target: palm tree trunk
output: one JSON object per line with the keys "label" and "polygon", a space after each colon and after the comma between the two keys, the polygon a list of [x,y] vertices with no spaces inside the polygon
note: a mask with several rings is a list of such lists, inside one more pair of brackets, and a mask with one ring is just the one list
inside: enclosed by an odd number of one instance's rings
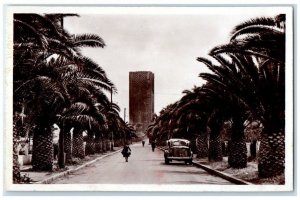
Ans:
{"label": "palm tree trunk", "polygon": [[64,145],[65,135],[65,128],[63,122],[60,126],[59,141],[59,149],[58,160],[58,164],[59,168],[64,168],[65,166],[65,149]]}
{"label": "palm tree trunk", "polygon": [[257,152],[256,148],[257,144],[257,140],[253,140],[252,142],[251,140],[250,149],[250,155],[251,153],[250,159],[252,160],[256,159]]}
{"label": "palm tree trunk", "polygon": [[247,153],[246,140],[243,138],[238,138],[240,139],[236,139],[229,141],[229,148],[228,163],[230,167],[240,169],[238,168],[243,168],[247,167]]}
{"label": "palm tree trunk", "polygon": [[65,130],[65,134],[64,143],[66,158],[65,157],[66,161],[66,164],[70,164],[72,161],[72,140],[70,131],[70,127],[66,127]]}
{"label": "palm tree trunk", "polygon": [[95,137],[95,153],[102,153],[102,144],[101,137],[97,135]]}
{"label": "palm tree trunk", "polygon": [[121,139],[117,138],[119,139],[114,139],[114,147],[117,147],[121,146]]}
{"label": "palm tree trunk", "polygon": [[34,130],[33,142],[32,163],[32,167],[34,171],[52,171],[53,169],[53,159],[54,155],[53,148],[53,134],[50,126],[46,127],[42,125],[37,125]]}
{"label": "palm tree trunk", "polygon": [[208,156],[208,137],[207,133],[203,133],[199,135],[196,139],[196,144],[197,154],[197,158],[203,158]]}
{"label": "palm tree trunk", "polygon": [[108,139],[106,139],[106,143],[105,148],[106,146],[106,151],[109,151],[110,149],[110,140]]}
{"label": "palm tree trunk", "polygon": [[109,149],[109,140],[107,139],[103,139],[103,152],[107,152]]}
{"label": "palm tree trunk", "polygon": [[105,141],[106,139],[103,138],[101,141],[102,147],[102,152],[105,153],[106,152]]}
{"label": "palm tree trunk", "polygon": [[84,152],[84,144],[82,130],[83,129],[77,128],[74,127],[73,132],[73,153],[72,151],[73,156],[79,158],[83,158],[85,157]]}
{"label": "palm tree trunk", "polygon": [[17,132],[15,124],[13,126],[13,183],[19,183],[21,179],[20,166],[18,160],[18,145],[17,136]]}
{"label": "palm tree trunk", "polygon": [[228,163],[230,167],[235,168],[243,168],[247,167],[247,150],[246,141],[244,136],[244,132],[243,123],[241,122],[234,122],[232,126],[232,131],[231,140],[229,143],[229,148]]}
{"label": "palm tree trunk", "polygon": [[228,156],[228,149],[225,141],[222,141],[222,153],[223,157],[226,156]]}
{"label": "palm tree trunk", "polygon": [[91,155],[95,154],[95,144],[93,134],[89,132],[87,136],[86,146],[85,149],[86,155]]}
{"label": "palm tree trunk", "polygon": [[220,134],[222,128],[223,122],[223,120],[221,116],[219,111],[215,112],[215,110],[208,121],[208,128],[210,129],[209,144],[208,160],[211,162],[217,161],[221,161],[223,160],[222,151],[222,144]]}
{"label": "palm tree trunk", "polygon": [[209,140],[209,147],[208,158],[210,162],[218,161],[222,161],[223,159],[222,154],[222,150],[221,137],[219,135],[211,134]]}
{"label": "palm tree trunk", "polygon": [[283,174],[285,169],[285,137],[284,133],[280,132],[276,132],[272,134],[266,134],[266,133],[261,136],[261,140],[258,157],[258,167],[259,177],[264,178],[273,177],[277,175]]}

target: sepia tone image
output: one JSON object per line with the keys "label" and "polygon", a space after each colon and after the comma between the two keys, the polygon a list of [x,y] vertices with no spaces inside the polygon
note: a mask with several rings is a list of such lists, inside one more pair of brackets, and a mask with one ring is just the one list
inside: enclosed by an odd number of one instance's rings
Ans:
{"label": "sepia tone image", "polygon": [[163,7],[91,7],[87,8],[71,7],[11,7],[7,9],[7,26],[11,33],[8,40],[12,54],[10,71],[7,76],[12,78],[6,89],[12,96],[5,101],[11,101],[11,116],[7,115],[6,131],[8,151],[6,180],[8,190],[55,191],[210,191],[291,191],[293,182],[293,123],[292,80],[286,80],[287,76],[293,77],[292,50],[292,9],[288,7],[281,8],[267,7],[193,7],[189,8]]}

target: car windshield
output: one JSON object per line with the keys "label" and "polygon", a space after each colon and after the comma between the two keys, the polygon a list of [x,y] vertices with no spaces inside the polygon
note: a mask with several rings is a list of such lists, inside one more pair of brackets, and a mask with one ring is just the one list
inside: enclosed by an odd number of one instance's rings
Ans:
{"label": "car windshield", "polygon": [[170,140],[166,143],[168,143],[168,146],[172,147],[173,146],[189,146],[189,141],[187,140]]}

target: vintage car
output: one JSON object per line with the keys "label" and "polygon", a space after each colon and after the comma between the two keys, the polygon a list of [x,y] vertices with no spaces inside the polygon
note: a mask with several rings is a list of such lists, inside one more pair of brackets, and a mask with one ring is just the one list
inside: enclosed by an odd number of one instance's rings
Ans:
{"label": "vintage car", "polygon": [[185,139],[180,139],[174,138],[166,141],[167,145],[167,147],[164,152],[165,163],[168,164],[173,160],[181,161],[185,161],[186,164],[192,163],[193,155],[193,154],[190,147],[190,141]]}

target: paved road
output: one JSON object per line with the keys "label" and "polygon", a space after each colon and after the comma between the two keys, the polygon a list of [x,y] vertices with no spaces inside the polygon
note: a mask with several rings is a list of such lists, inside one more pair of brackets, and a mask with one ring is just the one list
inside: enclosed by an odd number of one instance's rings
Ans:
{"label": "paved road", "polygon": [[163,152],[157,149],[152,153],[151,146],[146,143],[144,148],[141,144],[135,144],[130,146],[132,150],[132,154],[129,158],[129,162],[126,163],[120,152],[102,159],[95,163],[87,167],[65,177],[55,180],[52,184],[91,184],[95,183],[100,184],[175,184],[216,184],[220,185],[227,184],[233,184],[223,179],[209,174],[205,171],[192,165],[186,165],[183,163],[174,161],[169,165],[164,164]]}

